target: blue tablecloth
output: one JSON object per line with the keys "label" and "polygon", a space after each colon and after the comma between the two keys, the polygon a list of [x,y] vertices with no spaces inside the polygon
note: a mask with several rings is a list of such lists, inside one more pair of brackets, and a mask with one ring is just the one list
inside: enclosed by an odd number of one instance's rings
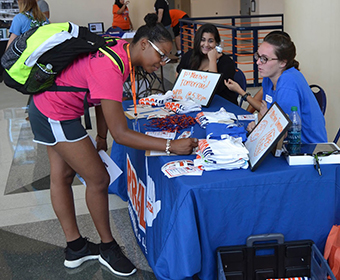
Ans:
{"label": "blue tablecloth", "polygon": [[[270,153],[254,173],[249,170],[216,171],[204,172],[202,176],[185,176],[169,179],[161,173],[161,166],[167,162],[179,159],[193,159],[195,156],[145,157],[145,152],[125,147],[114,143],[110,157],[124,170],[124,174],[110,186],[109,191],[118,195],[125,200],[129,200],[129,211],[133,228],[138,242],[157,278],[158,279],[190,279],[196,274],[203,280],[215,280],[217,275],[215,250],[218,246],[243,245],[249,235],[269,233],[283,233],[286,241],[306,239],[312,239],[322,252],[328,234],[333,224],[340,223],[339,191],[340,183],[340,165],[322,165],[322,177],[314,170],[313,166],[289,166],[284,158],[275,158]],[[210,107],[204,110],[217,111],[222,105],[226,110],[241,114],[246,113],[241,109],[216,95]],[[196,125],[194,137],[204,137],[205,132]]]}

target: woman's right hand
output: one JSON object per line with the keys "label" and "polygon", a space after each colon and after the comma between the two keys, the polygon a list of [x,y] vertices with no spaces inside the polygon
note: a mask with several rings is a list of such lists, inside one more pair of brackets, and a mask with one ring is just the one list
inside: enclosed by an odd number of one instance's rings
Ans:
{"label": "woman's right hand", "polygon": [[242,88],[241,88],[239,84],[231,79],[228,79],[228,81],[224,80],[224,82],[227,88],[232,91],[238,93],[240,96],[244,92]]}
{"label": "woman's right hand", "polygon": [[173,153],[180,155],[188,155],[192,153],[194,149],[198,146],[198,139],[196,138],[186,138],[182,139],[172,140],[170,143],[170,151]]}
{"label": "woman's right hand", "polygon": [[254,121],[252,122],[250,122],[247,127],[246,129],[249,133],[250,132],[254,129],[256,125]]}
{"label": "woman's right hand", "polygon": [[214,48],[210,50],[207,54],[209,61],[212,61],[217,62],[217,58],[218,60],[222,55],[222,53],[218,53],[216,49],[217,48]]}

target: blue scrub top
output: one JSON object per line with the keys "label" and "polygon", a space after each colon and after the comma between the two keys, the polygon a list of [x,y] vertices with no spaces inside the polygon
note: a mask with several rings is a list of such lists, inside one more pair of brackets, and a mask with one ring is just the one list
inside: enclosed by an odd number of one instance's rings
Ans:
{"label": "blue scrub top", "polygon": [[291,112],[291,107],[296,106],[302,123],[301,136],[301,143],[316,143],[327,142],[327,134],[325,126],[325,120],[318,103],[314,95],[302,73],[293,67],[283,71],[277,82],[276,90],[273,90],[273,82],[267,77],[263,78],[262,87],[263,85],[263,98],[267,103],[268,109],[273,102],[277,102],[284,112],[289,115]]}

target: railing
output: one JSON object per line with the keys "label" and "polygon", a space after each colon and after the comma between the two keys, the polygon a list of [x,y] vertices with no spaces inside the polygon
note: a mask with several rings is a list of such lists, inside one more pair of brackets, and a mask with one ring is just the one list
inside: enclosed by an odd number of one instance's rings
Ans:
{"label": "railing", "polygon": [[221,44],[224,53],[231,56],[237,67],[243,71],[246,76],[247,82],[247,86],[257,86],[261,85],[262,79],[259,77],[257,64],[254,62],[253,55],[257,50],[263,39],[268,33],[274,30],[279,30],[283,31],[283,14],[269,14],[267,15],[239,16],[215,17],[199,17],[187,19],[180,19],[180,28],[181,48],[182,52],[186,52],[188,49],[193,48],[193,42],[195,33],[200,26],[206,23],[212,23],[218,28],[221,39]]}

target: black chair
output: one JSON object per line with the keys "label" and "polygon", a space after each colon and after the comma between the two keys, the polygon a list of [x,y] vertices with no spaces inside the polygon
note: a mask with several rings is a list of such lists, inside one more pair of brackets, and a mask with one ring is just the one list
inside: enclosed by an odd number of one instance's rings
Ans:
{"label": "black chair", "polygon": [[[241,69],[237,68],[235,69],[236,71],[234,77],[234,81],[238,83],[244,91],[246,91],[247,83],[246,78],[244,74]],[[239,105],[241,108],[243,101],[241,98]]]}
{"label": "black chair", "polygon": [[106,31],[105,33],[113,36],[122,37],[124,34],[125,33],[122,28],[116,26],[114,27],[109,27]]}
{"label": "black chair", "polygon": [[327,100],[326,95],[324,91],[320,86],[312,84],[310,87],[313,93],[317,100],[321,110],[324,116],[326,110]]}

